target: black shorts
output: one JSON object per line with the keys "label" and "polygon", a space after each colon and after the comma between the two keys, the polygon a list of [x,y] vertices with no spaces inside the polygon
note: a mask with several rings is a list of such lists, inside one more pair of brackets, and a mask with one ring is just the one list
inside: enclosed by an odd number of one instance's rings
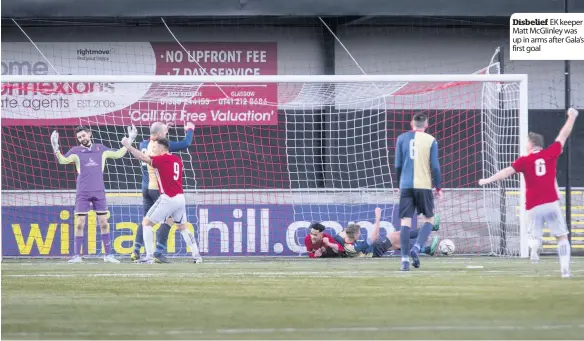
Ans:
{"label": "black shorts", "polygon": [[400,218],[413,218],[415,213],[421,214],[428,218],[433,217],[434,215],[434,197],[431,189],[402,189],[400,192],[399,212]]}
{"label": "black shorts", "polygon": [[388,251],[389,251],[392,246],[392,245],[388,237],[383,237],[376,241],[373,245],[373,253],[372,257],[381,257]]}
{"label": "black shorts", "polygon": [[158,199],[160,196],[160,191],[158,190],[143,189],[142,191],[143,197],[143,206],[144,214],[143,213],[144,217],[150,209]]}

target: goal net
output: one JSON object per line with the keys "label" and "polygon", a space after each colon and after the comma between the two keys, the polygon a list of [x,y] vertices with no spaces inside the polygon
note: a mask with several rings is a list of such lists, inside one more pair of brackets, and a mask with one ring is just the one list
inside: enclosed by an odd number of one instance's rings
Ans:
{"label": "goal net", "polygon": [[[399,226],[394,161],[395,140],[409,128],[414,113],[425,112],[431,121],[428,132],[438,139],[445,198],[436,205],[442,224],[437,236],[453,240],[459,254],[522,255],[525,232],[520,227],[520,196],[509,194],[522,191],[518,176],[486,189],[478,189],[477,181],[509,165],[519,154],[519,140],[526,132],[526,79],[521,75],[488,74],[491,66],[475,75],[334,76],[5,76],[2,80],[2,163],[3,257],[68,256],[72,253],[76,172],[73,166],[57,164],[48,139],[52,130],[60,131],[62,152],[76,145],[74,129],[78,124],[91,127],[94,142],[117,149],[128,125],[140,127],[136,144],[149,137],[148,127],[156,121],[172,124],[168,136],[173,142],[185,138],[184,122],[195,123],[194,138],[188,149],[178,153],[185,163],[184,184],[187,194],[187,214],[204,256],[249,256],[304,255],[304,241],[311,221],[321,221],[333,235],[352,221],[361,224],[363,238],[372,227],[374,207],[383,207],[382,236]],[[141,164],[129,154],[122,159],[108,160],[104,174],[114,252],[121,256],[130,254],[135,231],[143,216],[141,192]],[[89,215],[83,254],[100,256],[102,247],[94,213]],[[168,248],[169,256],[185,256],[188,251],[178,233],[171,233]]]}

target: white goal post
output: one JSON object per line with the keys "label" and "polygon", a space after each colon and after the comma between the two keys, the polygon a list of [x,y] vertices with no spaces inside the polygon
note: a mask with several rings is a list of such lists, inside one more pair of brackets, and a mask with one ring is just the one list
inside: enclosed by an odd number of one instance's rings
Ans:
{"label": "white goal post", "polygon": [[[347,170],[349,180],[331,181],[333,190],[338,187],[338,193],[355,188],[355,183],[362,192],[384,190],[390,194],[397,185],[394,179],[380,180],[385,165],[380,164],[389,161],[389,174],[393,169],[393,158],[388,158],[396,136],[405,130],[386,132],[387,123],[395,111],[404,116],[420,110],[434,115],[449,115],[454,111],[477,116],[478,127],[470,128],[461,120],[460,126],[454,118],[440,126],[439,136],[450,134],[452,152],[445,155],[443,163],[452,169],[451,178],[471,179],[466,182],[452,181],[444,186],[446,198],[451,203],[439,204],[437,209],[446,226],[441,232],[443,237],[468,243],[465,253],[473,253],[472,248],[476,245],[490,244],[490,251],[481,251],[482,254],[506,255],[528,257],[527,228],[525,206],[525,187],[522,177],[504,184],[493,184],[484,188],[472,185],[478,177],[487,177],[511,164],[515,157],[525,154],[525,144],[528,134],[528,76],[524,74],[457,74],[421,75],[279,75],[233,76],[111,75],[9,75],[1,77],[3,98],[6,86],[10,86],[14,95],[29,84],[48,83],[102,83],[141,84],[150,89],[160,84],[196,88],[202,84],[220,89],[236,84],[278,84],[278,100],[273,103],[265,103],[285,112],[318,111],[318,115],[338,113],[347,117],[335,122],[327,121],[328,129],[337,129],[330,145],[337,146],[333,140],[345,139],[347,154],[356,158],[355,163],[364,163],[370,153],[351,152],[351,143],[375,145],[379,152],[370,167],[374,169],[370,175]],[[458,165],[456,158],[466,151],[466,147],[453,136],[466,129],[460,139],[477,138],[480,169]],[[296,121],[295,131],[290,131],[290,123],[286,117],[285,153],[295,148],[294,155],[298,157],[302,139],[313,139],[317,132],[301,132],[302,122]],[[515,239],[506,241],[505,247],[498,244],[500,224],[502,215],[519,218]],[[300,173],[312,172],[311,168],[301,164],[301,157],[287,163],[290,193],[298,192],[304,186],[294,177]],[[295,210],[306,222],[320,217],[324,206]],[[475,218],[488,225],[486,232],[467,233],[466,226],[471,226]],[[366,117],[368,112],[379,112],[384,118],[372,124]],[[508,190],[518,192],[517,205],[506,199]],[[325,162],[333,166],[347,163],[329,155]],[[469,201],[470,192],[477,193],[475,201],[459,210],[461,203]],[[354,201],[374,205],[362,194]],[[360,134],[374,134],[377,140],[360,138]],[[471,239],[482,235],[489,241],[472,242]],[[308,187],[305,192],[312,194],[319,192],[319,188]],[[156,101],[167,97],[158,93],[150,99]],[[291,95],[284,90],[289,85],[296,85]],[[475,85],[481,86],[479,90],[460,90]],[[359,211],[355,220],[361,219],[367,213]],[[294,198],[294,205],[302,205],[301,198]],[[282,96],[289,96],[285,104],[280,101]],[[257,203],[272,200],[258,197]],[[329,172],[344,172],[332,167]],[[321,192],[332,191],[325,185]],[[507,133],[506,126],[512,126],[512,132]],[[354,118],[355,111],[360,111],[359,118]],[[406,125],[406,119],[400,116],[399,120]],[[343,214],[355,212],[348,208]],[[322,182],[328,183],[326,173]],[[456,194],[449,199],[449,191]],[[373,131],[372,125],[382,133]],[[436,134],[431,127],[429,134]],[[187,100],[188,94],[179,100]],[[230,92],[221,92],[228,97]],[[232,215],[241,216],[241,211]]]}

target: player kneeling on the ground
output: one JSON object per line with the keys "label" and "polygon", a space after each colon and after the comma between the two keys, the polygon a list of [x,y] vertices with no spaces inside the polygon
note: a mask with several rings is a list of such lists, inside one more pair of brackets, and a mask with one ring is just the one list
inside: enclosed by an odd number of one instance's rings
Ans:
{"label": "player kneeling on the ground", "polygon": [[197,244],[193,235],[187,227],[186,210],[186,204],[182,182],[183,164],[181,159],[177,156],[169,153],[169,143],[167,139],[163,138],[152,141],[151,156],[145,154],[131,146],[131,141],[125,137],[122,142],[135,157],[151,166],[156,170],[160,193],[160,197],[156,201],[144,218],[142,224],[143,228],[144,246],[146,250],[146,255],[142,261],[144,263],[154,263],[153,226],[157,223],[164,222],[167,218],[172,217],[186,244],[191,248],[194,261],[196,264],[202,262],[199,252]]}
{"label": "player kneeling on the ground", "polygon": [[[351,224],[334,238],[344,249],[344,257],[382,257],[387,251],[399,249],[400,243],[400,232],[395,232],[389,233],[387,237],[379,238],[379,233],[382,208],[375,208],[375,221],[373,230],[366,240],[358,240],[361,228],[358,224]],[[435,236],[431,247],[422,248],[422,252],[431,255],[435,252],[439,237]],[[417,238],[418,232],[416,229],[409,232],[412,239]]]}
{"label": "player kneeling on the ground", "polygon": [[509,177],[516,173],[523,173],[526,190],[526,208],[529,220],[528,231],[530,239],[531,259],[534,263],[539,261],[538,254],[542,239],[544,223],[548,226],[552,233],[556,238],[562,278],[571,277],[569,266],[570,262],[570,245],[568,239],[568,231],[561,209],[556,178],[556,166],[563,147],[572,130],[578,114],[577,110],[570,108],[567,113],[568,118],[554,142],[548,148],[544,148],[543,136],[530,132],[526,147],[528,155],[519,157],[511,166],[504,169],[489,178],[480,180],[479,185],[483,186]]}
{"label": "player kneeling on the ground", "polygon": [[344,251],[343,247],[338,243],[337,243],[333,237],[328,234],[324,233],[325,226],[317,222],[310,225],[310,235],[306,236],[305,241],[305,245],[307,249],[308,255],[311,258],[328,258],[340,256]]}

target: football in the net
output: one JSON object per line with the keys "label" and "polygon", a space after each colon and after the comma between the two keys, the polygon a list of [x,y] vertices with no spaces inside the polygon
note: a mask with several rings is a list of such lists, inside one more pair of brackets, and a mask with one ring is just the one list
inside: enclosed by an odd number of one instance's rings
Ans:
{"label": "football in the net", "polygon": [[455,249],[455,245],[452,240],[448,239],[443,239],[439,244],[439,250],[441,254],[446,255],[450,255],[454,253]]}

